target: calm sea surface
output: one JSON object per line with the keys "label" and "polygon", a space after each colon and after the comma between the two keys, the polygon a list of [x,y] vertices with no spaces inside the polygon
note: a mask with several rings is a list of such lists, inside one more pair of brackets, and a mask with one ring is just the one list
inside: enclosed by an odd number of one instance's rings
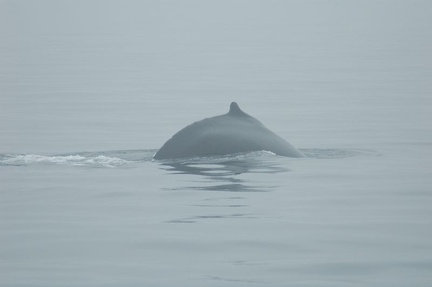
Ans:
{"label": "calm sea surface", "polygon": [[[432,38],[431,1],[190,1],[90,1],[0,1],[0,286],[389,286],[432,286]],[[306,158],[291,159],[264,152],[172,161],[152,161],[152,155],[173,134],[193,121],[226,113],[232,101],[305,153]]]}

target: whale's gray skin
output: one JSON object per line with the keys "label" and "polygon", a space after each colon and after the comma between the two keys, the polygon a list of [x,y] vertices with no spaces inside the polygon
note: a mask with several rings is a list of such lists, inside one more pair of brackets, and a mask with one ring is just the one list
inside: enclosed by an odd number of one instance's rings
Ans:
{"label": "whale's gray skin", "polygon": [[290,157],[304,157],[304,155],[293,146],[283,139],[268,129],[258,120],[242,111],[236,102],[232,102],[228,113],[223,115],[207,118],[189,125],[178,132],[161,147],[154,156],[154,159],[170,159],[219,155],[224,155],[245,152],[259,151],[263,150],[272,152],[278,155]]}

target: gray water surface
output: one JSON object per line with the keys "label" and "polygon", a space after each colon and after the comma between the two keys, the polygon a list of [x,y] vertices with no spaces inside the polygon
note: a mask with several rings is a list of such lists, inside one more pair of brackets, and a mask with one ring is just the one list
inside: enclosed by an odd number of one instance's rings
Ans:
{"label": "gray water surface", "polygon": [[[432,38],[431,3],[426,1],[115,1],[0,1],[0,286],[392,286],[430,286],[432,282],[432,124]],[[276,156],[265,151],[216,157],[155,161],[151,157],[165,141],[184,126],[204,118],[226,113],[232,101],[302,151],[307,158],[295,159]]]}

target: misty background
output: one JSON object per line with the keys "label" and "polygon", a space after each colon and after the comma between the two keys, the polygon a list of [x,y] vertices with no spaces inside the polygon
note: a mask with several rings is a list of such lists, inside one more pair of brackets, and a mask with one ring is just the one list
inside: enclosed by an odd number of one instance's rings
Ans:
{"label": "misty background", "polygon": [[356,135],[366,122],[371,137],[383,137],[382,141],[409,140],[414,136],[413,129],[425,129],[419,140],[428,141],[431,99],[431,5],[429,1],[121,1],[1,1],[0,18],[0,130],[2,134],[0,150],[4,152],[55,152],[59,151],[143,148],[158,148],[172,134],[190,122],[226,112],[231,101],[236,101],[247,111],[271,127],[283,126],[277,131],[300,147],[316,147],[315,142],[333,130],[343,134],[343,140],[327,138],[326,146],[357,144],[367,144],[368,140]]}
{"label": "misty background", "polygon": [[[10,1],[0,0],[0,283],[1,287],[35,286],[301,286],[386,287],[405,286],[428,287],[432,285],[432,123],[432,1],[247,0],[185,1]],[[152,156],[176,131],[197,120],[226,113],[232,101],[307,155],[299,159],[281,157],[265,152],[171,161],[154,161]]]}

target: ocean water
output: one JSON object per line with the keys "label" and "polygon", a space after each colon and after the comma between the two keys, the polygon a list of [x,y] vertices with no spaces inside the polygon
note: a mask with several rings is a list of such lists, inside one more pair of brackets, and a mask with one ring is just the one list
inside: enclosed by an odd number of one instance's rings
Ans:
{"label": "ocean water", "polygon": [[[427,1],[227,1],[0,1],[0,286],[373,286],[432,286],[432,36],[431,3]],[[192,122],[227,112],[232,101],[307,155],[299,159],[280,157],[265,151],[216,157],[155,161],[151,157],[170,136]]]}

